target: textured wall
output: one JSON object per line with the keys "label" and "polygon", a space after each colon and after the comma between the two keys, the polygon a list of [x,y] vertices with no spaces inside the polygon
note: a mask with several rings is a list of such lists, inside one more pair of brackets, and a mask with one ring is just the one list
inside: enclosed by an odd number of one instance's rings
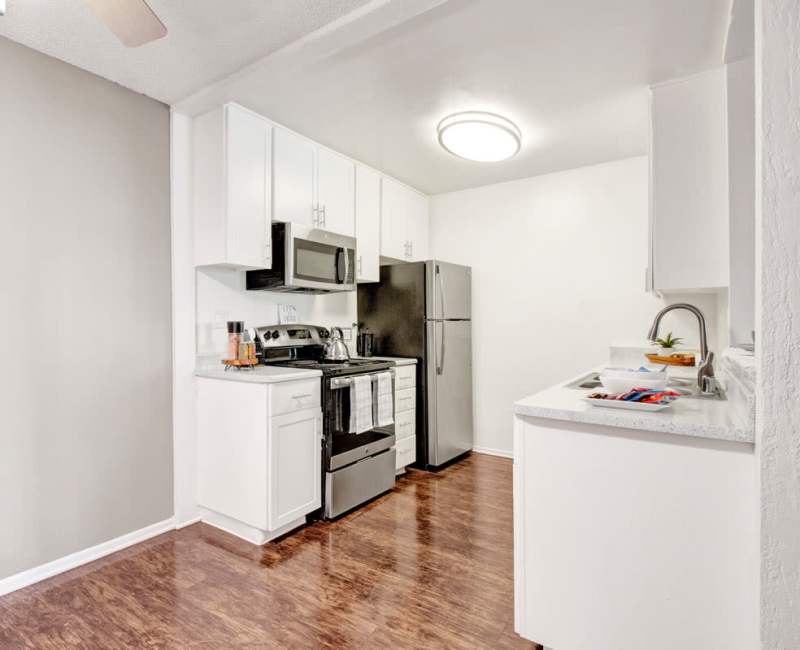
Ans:
{"label": "textured wall", "polygon": [[6,343],[3,353],[4,371],[0,376],[0,578],[87,548],[173,516],[171,387],[169,113],[165,105],[0,37],[0,278],[0,336]]}
{"label": "textured wall", "polygon": [[800,385],[800,187],[800,4],[795,0],[760,0],[757,4],[756,44],[757,106],[757,355],[759,360],[757,426],[757,449],[760,456],[761,523],[761,640],[763,649],[800,649],[800,402],[797,397]]}

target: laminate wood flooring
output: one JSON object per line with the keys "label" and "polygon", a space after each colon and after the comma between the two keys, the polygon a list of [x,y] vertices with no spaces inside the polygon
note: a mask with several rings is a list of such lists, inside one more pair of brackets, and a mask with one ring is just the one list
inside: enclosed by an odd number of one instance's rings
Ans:
{"label": "laminate wood flooring", "polygon": [[474,453],[436,474],[412,470],[399,478],[393,491],[334,522],[317,522],[264,547],[256,547],[203,523],[162,535],[69,572],[0,598],[0,648],[337,648],[537,648],[513,633],[512,461]]}

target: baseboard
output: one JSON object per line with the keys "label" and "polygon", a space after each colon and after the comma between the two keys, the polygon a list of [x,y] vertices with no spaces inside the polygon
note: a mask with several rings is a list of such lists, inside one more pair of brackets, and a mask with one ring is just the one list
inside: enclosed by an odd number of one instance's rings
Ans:
{"label": "baseboard", "polygon": [[202,521],[202,516],[199,515],[197,516],[181,522],[177,522],[175,525],[175,529],[178,530],[189,526]]}
{"label": "baseboard", "polygon": [[513,452],[509,451],[491,448],[483,447],[479,447],[477,446],[473,448],[472,452],[499,457],[513,459]]}
{"label": "baseboard", "polygon": [[175,521],[173,517],[97,545],[74,553],[5,578],[0,579],[0,596],[4,595],[88,563],[171,530],[175,530]]}

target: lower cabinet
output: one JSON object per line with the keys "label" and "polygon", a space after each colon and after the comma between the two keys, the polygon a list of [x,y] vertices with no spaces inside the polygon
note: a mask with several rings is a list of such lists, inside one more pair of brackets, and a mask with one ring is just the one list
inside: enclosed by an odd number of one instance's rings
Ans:
{"label": "lower cabinet", "polygon": [[321,501],[321,449],[322,429],[321,411],[317,408],[277,416],[270,419],[269,429],[268,456],[270,460],[270,488],[269,519],[270,529],[277,529],[320,507]]}
{"label": "lower cabinet", "polygon": [[395,367],[395,392],[394,396],[395,412],[396,470],[401,471],[407,466],[416,461],[416,364]]}
{"label": "lower cabinet", "polygon": [[262,543],[303,523],[303,516],[321,507],[321,460],[322,418],[318,379],[266,384],[207,378],[197,378],[198,479],[198,505],[217,514],[206,521],[257,543]]}

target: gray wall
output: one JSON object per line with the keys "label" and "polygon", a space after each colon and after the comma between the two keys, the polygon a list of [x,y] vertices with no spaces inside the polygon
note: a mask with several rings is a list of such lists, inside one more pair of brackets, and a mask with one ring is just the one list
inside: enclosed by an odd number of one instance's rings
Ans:
{"label": "gray wall", "polygon": [[172,517],[173,510],[171,395],[169,112],[167,106],[0,37],[0,334],[4,361],[0,384],[0,578]]}

